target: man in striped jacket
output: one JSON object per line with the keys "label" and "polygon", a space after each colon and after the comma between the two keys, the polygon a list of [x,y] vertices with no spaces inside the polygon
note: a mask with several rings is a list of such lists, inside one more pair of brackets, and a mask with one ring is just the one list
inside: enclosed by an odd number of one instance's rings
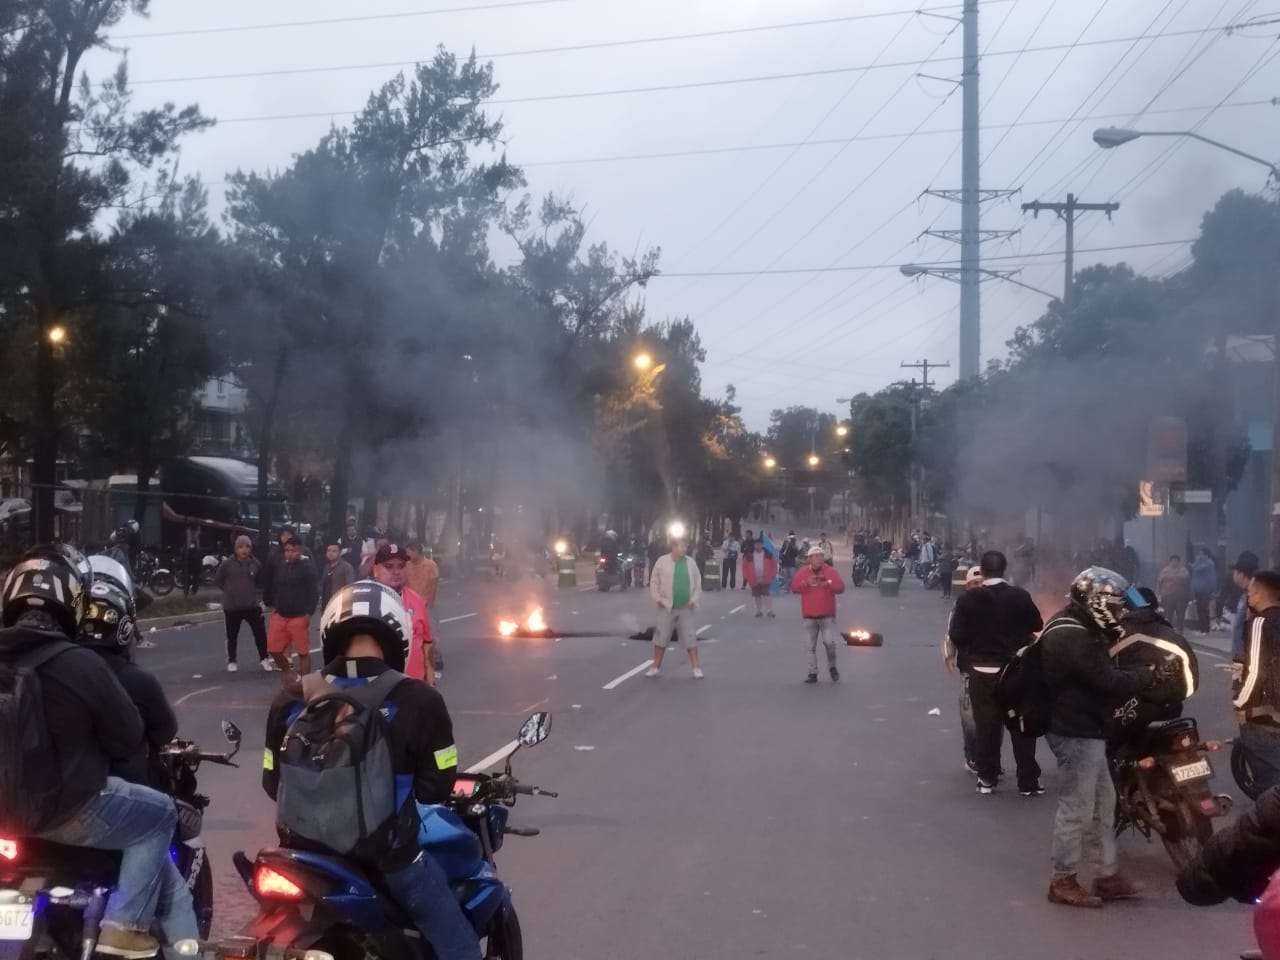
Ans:
{"label": "man in striped jacket", "polygon": [[1280,573],[1273,571],[1258,571],[1250,582],[1248,589],[1248,605],[1253,618],[1246,624],[1244,658],[1239,685],[1234,701],[1236,718],[1240,725],[1240,745],[1248,753],[1259,791],[1280,784]]}

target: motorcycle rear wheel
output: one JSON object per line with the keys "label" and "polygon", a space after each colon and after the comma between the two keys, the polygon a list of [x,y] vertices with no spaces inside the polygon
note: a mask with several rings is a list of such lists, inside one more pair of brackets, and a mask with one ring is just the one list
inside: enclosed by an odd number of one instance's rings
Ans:
{"label": "motorcycle rear wheel", "polygon": [[493,921],[488,938],[485,960],[523,960],[523,950],[522,933],[518,916],[513,905],[509,904]]}
{"label": "motorcycle rear wheel", "polygon": [[1180,871],[1189,865],[1212,835],[1213,829],[1211,821],[1206,817],[1191,809],[1184,800],[1179,802],[1176,810],[1163,814],[1163,829],[1161,839],[1165,849],[1176,869]]}
{"label": "motorcycle rear wheel", "polygon": [[176,583],[173,573],[166,569],[158,569],[149,577],[148,586],[152,592],[158,596],[166,596],[174,590]]}

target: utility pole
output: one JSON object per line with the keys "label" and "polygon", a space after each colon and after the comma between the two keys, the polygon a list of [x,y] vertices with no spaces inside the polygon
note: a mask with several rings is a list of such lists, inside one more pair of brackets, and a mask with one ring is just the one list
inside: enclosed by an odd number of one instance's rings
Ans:
{"label": "utility pole", "polygon": [[[911,494],[910,512],[912,518],[918,517],[920,502],[920,488],[922,479],[918,461],[914,455],[918,429],[919,395],[915,389],[916,383],[914,378],[911,382],[912,396],[910,411],[911,417],[911,437],[913,453],[910,476]],[[923,390],[927,391],[931,385],[929,374],[930,369],[950,368],[950,362],[937,363],[924,359],[914,363],[901,362],[900,366],[905,369],[921,370]]]}
{"label": "utility pole", "polygon": [[1103,212],[1110,220],[1112,214],[1119,209],[1119,203],[1086,203],[1078,201],[1074,194],[1068,193],[1066,201],[1061,203],[1046,203],[1038,200],[1021,205],[1024,212],[1031,211],[1037,217],[1042,210],[1054,212],[1064,221],[1066,237],[1065,246],[1065,275],[1063,300],[1064,316],[1069,318],[1073,310],[1074,292],[1074,226],[1077,214],[1081,212]]}
{"label": "utility pole", "polygon": [[980,228],[981,204],[987,201],[1011,195],[1013,190],[982,190],[980,182],[980,170],[978,0],[964,0],[962,19],[963,42],[962,95],[962,165],[960,190],[948,189],[942,190],[928,189],[923,193],[961,203],[961,228],[957,237],[954,231],[939,231],[934,235],[959,240],[961,251],[959,278],[961,289],[960,305],[959,372],[961,380],[978,376],[981,368],[981,306],[979,285],[983,275],[981,268],[981,244],[986,240],[1007,236],[1016,231],[984,231]]}

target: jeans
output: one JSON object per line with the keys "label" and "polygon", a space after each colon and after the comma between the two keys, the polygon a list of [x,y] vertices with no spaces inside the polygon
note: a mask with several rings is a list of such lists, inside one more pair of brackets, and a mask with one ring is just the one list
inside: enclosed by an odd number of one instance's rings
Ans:
{"label": "jeans", "polygon": [[782,592],[791,593],[790,584],[796,573],[796,563],[788,562],[780,565],[778,576],[781,582],[781,588]]}
{"label": "jeans", "polygon": [[[191,891],[187,882],[172,860],[168,858],[168,867],[161,879],[162,884],[157,903],[155,919],[166,943],[171,945],[186,939],[199,940],[199,931]],[[168,947],[165,951],[166,960],[174,960],[178,955]]]}
{"label": "jeans", "polygon": [[438,960],[480,960],[479,937],[466,918],[442,868],[434,859],[424,852],[406,867],[396,872],[383,874],[388,891],[435,950]]}
{"label": "jeans", "polygon": [[110,894],[102,921],[135,931],[149,932],[161,893],[172,881],[169,871],[176,875],[169,853],[177,818],[173,800],[154,790],[110,776],[101,791],[77,811],[70,820],[40,835],[44,839],[69,845],[122,851],[117,888]]}
{"label": "jeans", "polygon": [[1271,724],[1254,721],[1248,721],[1240,725],[1239,741],[1247,756],[1250,767],[1254,774],[1257,788],[1260,792],[1280,783],[1280,727]]}
{"label": "jeans", "polygon": [[1176,630],[1180,633],[1185,633],[1186,615],[1188,596],[1181,594],[1160,598],[1161,604],[1165,610],[1166,614]]}
{"label": "jeans", "polygon": [[1201,633],[1207,633],[1211,625],[1210,610],[1212,598],[1212,592],[1197,591],[1194,595],[1195,605],[1197,613],[1197,627]]}
{"label": "jeans", "polygon": [[[972,708],[975,731],[975,762],[981,782],[995,786],[999,782],[1005,728],[1001,711],[995,700],[995,690],[999,677],[999,673],[984,673],[975,670],[965,676]],[[1017,781],[1020,792],[1038,787],[1041,770],[1035,758],[1035,738],[1011,732],[1010,736],[1016,763]]]}
{"label": "jeans", "polygon": [[1054,879],[1076,875],[1083,859],[1087,856],[1096,863],[1098,877],[1113,876],[1117,871],[1117,850],[1115,838],[1115,809],[1117,800],[1106,754],[1106,741],[1099,739],[1068,738],[1049,733],[1046,739],[1059,765],[1059,794],[1052,844],[1052,869]]}
{"label": "jeans", "polygon": [[726,557],[722,562],[721,585],[723,589],[736,589],[737,583],[737,570],[738,564],[736,558],[732,559]]}
{"label": "jeans", "polygon": [[815,676],[818,670],[817,647],[820,638],[825,649],[829,669],[836,670],[835,622],[833,617],[805,617],[804,621],[810,674]]}
{"label": "jeans", "polygon": [[247,623],[253,636],[259,659],[266,659],[268,655],[266,627],[261,608],[256,605],[244,610],[224,610],[227,645],[227,662],[235,662],[237,658],[237,649],[239,632],[242,624]]}

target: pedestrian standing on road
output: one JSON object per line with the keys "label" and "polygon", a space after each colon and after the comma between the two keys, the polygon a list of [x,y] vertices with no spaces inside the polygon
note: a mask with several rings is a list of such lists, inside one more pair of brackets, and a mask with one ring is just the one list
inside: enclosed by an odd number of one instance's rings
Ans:
{"label": "pedestrian standing on road", "polygon": [[406,551],[409,559],[406,565],[406,585],[423,599],[427,609],[428,627],[430,638],[430,658],[435,680],[442,678],[443,666],[437,609],[437,598],[440,573],[438,564],[424,553],[422,543],[413,539],[406,544]]}
{"label": "pedestrian standing on road", "polygon": [[366,541],[359,571],[361,579],[372,579],[377,555],[391,542],[388,536],[379,533],[370,541]]}
{"label": "pedestrian standing on road", "polygon": [[[976,741],[976,729],[967,679],[964,674],[960,674],[962,682],[959,698],[959,708],[965,768],[972,775],[978,775]],[[953,674],[957,672],[957,651],[950,637],[951,624],[954,617],[954,608],[949,616],[947,629],[943,636],[942,645],[942,654],[947,671]],[[967,572],[964,588],[967,592],[981,586],[983,582],[980,566],[972,566]]]}
{"label": "pedestrian standing on road", "polygon": [[825,649],[830,678],[832,682],[840,681],[837,666],[835,636],[836,596],[844,592],[845,586],[836,568],[826,561],[826,554],[820,546],[814,546],[808,552],[808,564],[796,573],[790,584],[791,592],[801,595],[801,612],[805,627],[809,669],[805,682],[816,685],[818,678],[817,644],[821,641]]}
{"label": "pedestrian standing on road", "polygon": [[1202,546],[1197,553],[1191,568],[1191,589],[1195,604],[1197,616],[1197,628],[1203,635],[1210,631],[1210,611],[1213,594],[1217,585],[1217,571],[1216,564],[1208,548]]}
{"label": "pedestrian standing on road", "polygon": [[[975,760],[978,774],[977,793],[993,795],[999,782],[1004,731],[1003,714],[996,701],[996,687],[1001,671],[1017,651],[1027,644],[1044,625],[1039,611],[1027,590],[1006,582],[1007,558],[1000,551],[987,551],[980,560],[982,587],[966,591],[956,600],[949,631],[951,642],[957,650],[957,665],[964,676],[975,725]],[[1043,795],[1033,737],[1010,731],[1020,794],[1027,797]]]}
{"label": "pedestrian standing on road", "polygon": [[396,543],[388,543],[383,545],[375,556],[373,568],[374,579],[396,591],[410,616],[412,635],[406,654],[406,675],[434,685],[434,676],[429,649],[432,638],[425,601],[419,594],[406,585],[408,553]]}
{"label": "pedestrian standing on road", "polygon": [[227,671],[237,672],[237,643],[241,625],[247,622],[253,636],[262,668],[268,671],[274,669],[274,662],[268,652],[267,632],[261,607],[257,597],[257,586],[262,576],[262,564],[252,555],[252,542],[249,537],[241,535],[235,540],[233,556],[224,559],[215,574],[215,584],[221,592],[226,632]]}
{"label": "pedestrian standing on road", "polygon": [[338,541],[343,561],[344,559],[355,573],[360,567],[362,558],[363,540],[359,535],[356,517],[352,516],[347,518],[344,533]]}
{"label": "pedestrian standing on road", "polygon": [[759,618],[767,615],[770,619],[775,617],[772,607],[771,585],[777,574],[777,559],[765,549],[763,541],[752,541],[750,552],[743,551],[742,570],[744,587],[749,587],[756,607],[755,617]]}
{"label": "pedestrian standing on road", "polygon": [[326,562],[321,583],[320,606],[322,610],[327,607],[330,599],[343,587],[355,581],[355,572],[348,562],[341,556],[341,544],[335,541],[326,545],[325,552]]}
{"label": "pedestrian standing on road", "polygon": [[[741,555],[745,563],[747,556],[753,552],[756,546],[752,530],[746,529],[741,545]],[[745,591],[749,589],[746,579],[744,569],[742,580],[742,589]]]}
{"label": "pedestrian standing on road", "polygon": [[721,583],[722,589],[737,589],[737,569],[741,547],[731,532],[722,543],[722,560]]}
{"label": "pedestrian standing on road", "polygon": [[1280,572],[1258,571],[1248,585],[1248,605],[1253,615],[1246,627],[1246,642],[1241,668],[1241,677],[1233,702],[1240,733],[1238,742],[1246,754],[1259,792],[1280,784]]}
{"label": "pedestrian standing on road", "polygon": [[1190,595],[1190,585],[1191,573],[1178,554],[1171,556],[1168,563],[1161,571],[1156,582],[1156,592],[1160,599],[1162,608],[1166,611],[1176,630],[1180,633],[1185,633],[1186,611]]}
{"label": "pedestrian standing on road", "polygon": [[832,543],[828,536],[825,532],[821,532],[818,541],[817,546],[822,549],[825,559],[829,562],[834,561],[834,548]]}
{"label": "pedestrian standing on road", "polygon": [[654,633],[653,663],[644,676],[652,678],[659,676],[665,650],[674,631],[686,651],[694,678],[700,679],[704,677],[696,644],[696,631],[693,618],[701,593],[701,577],[695,565],[686,555],[685,542],[681,539],[672,537],[669,553],[659,558],[654,565],[650,580],[650,593],[657,606],[657,621]]}
{"label": "pedestrian standing on road", "polygon": [[[1260,566],[1258,558],[1252,551],[1243,551],[1239,556],[1231,571],[1233,584],[1240,592],[1236,603],[1231,628],[1233,661],[1236,665],[1243,663],[1245,647],[1245,626],[1249,616],[1248,601],[1248,586],[1253,577],[1258,571]],[[1234,679],[1238,680],[1240,671],[1236,670]]]}
{"label": "pedestrian standing on road", "polygon": [[204,553],[202,547],[200,528],[199,523],[191,523],[187,526],[183,561],[185,575],[184,596],[189,597],[195,596],[199,589],[202,570]]}
{"label": "pedestrian standing on road", "polygon": [[267,647],[274,661],[283,674],[283,682],[288,685],[294,678],[291,652],[298,655],[298,675],[310,674],[310,626],[319,598],[319,579],[311,559],[303,555],[300,544],[294,539],[288,539],[281,546],[281,562],[276,566],[269,589],[264,595],[264,601],[271,610],[268,626]]}
{"label": "pedestrian standing on road", "polygon": [[953,548],[948,545],[944,547],[939,559],[939,567],[940,583],[943,600],[949,600],[952,596],[952,580],[958,565]]}
{"label": "pedestrian standing on road", "polygon": [[[1154,672],[1149,666],[1131,671],[1114,666],[1107,648],[1124,633],[1121,617],[1126,608],[1127,581],[1112,570],[1091,566],[1076,576],[1070,589],[1068,605],[1052,617],[1039,637],[1044,683],[1052,702],[1047,741],[1058,762],[1059,796],[1053,831],[1051,880],[1047,900],[1067,906],[1097,908],[1107,901],[1134,897],[1143,889],[1119,873],[1115,829],[1116,795],[1107,757],[1107,740],[1115,704],[1121,696],[1139,693],[1154,684]],[[1092,893],[1080,885],[1078,876],[1086,851],[1097,861]]]}

